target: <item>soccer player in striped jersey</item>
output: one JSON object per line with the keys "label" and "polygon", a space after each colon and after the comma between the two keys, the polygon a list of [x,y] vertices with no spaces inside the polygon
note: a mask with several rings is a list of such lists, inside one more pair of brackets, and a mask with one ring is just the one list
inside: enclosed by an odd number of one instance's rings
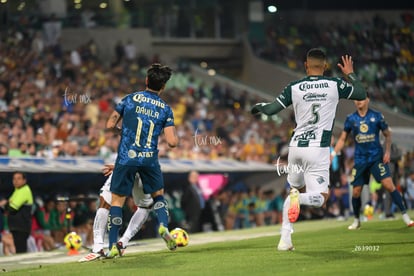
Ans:
{"label": "soccer player in striped jersey", "polygon": [[[158,139],[163,130],[169,147],[176,147],[179,141],[174,124],[173,110],[160,98],[160,94],[164,91],[166,83],[170,79],[172,71],[169,67],[153,63],[147,71],[145,90],[132,93],[124,97],[109,117],[106,126],[108,130],[121,131],[121,139],[118,149],[118,155],[115,165],[110,189],[112,193],[112,200],[109,215],[109,248],[108,257],[115,257],[122,254],[116,245],[119,229],[122,224],[122,209],[127,195],[131,193],[136,173],[140,175],[143,185],[144,193],[151,194],[154,201],[154,210],[159,224],[158,231],[166,243],[168,249],[176,250],[176,243],[169,233],[168,226],[169,215],[166,201],[164,197],[164,184],[163,177],[158,159]],[[117,125],[122,118],[122,126],[119,130]]]}
{"label": "soccer player in striped jersey", "polygon": [[[344,124],[344,128],[332,154],[333,156],[342,150],[349,133],[353,132],[353,138],[355,146],[354,163],[352,174],[351,184],[353,188],[352,195],[352,203],[354,214],[354,222],[347,228],[350,230],[355,230],[360,228],[361,193],[363,185],[368,184],[371,173],[376,181],[381,183],[390,194],[393,201],[401,210],[404,223],[409,227],[414,226],[414,221],[411,220],[403,203],[401,195],[394,185],[390,172],[389,166],[391,154],[391,132],[382,114],[369,108],[369,96],[363,101],[354,101],[357,111],[347,116],[347,118]],[[385,138],[385,153],[380,143],[380,132],[382,132]]]}
{"label": "soccer player in striped jersey", "polygon": [[352,57],[348,55],[342,56],[342,63],[337,64],[349,82],[339,78],[327,77],[323,75],[327,67],[327,62],[325,52],[317,47],[308,51],[306,56],[305,67],[307,76],[299,80],[292,82],[286,86],[282,92],[272,103],[257,103],[252,107],[251,114],[263,113],[267,115],[275,114],[292,105],[294,111],[296,126],[289,143],[288,164],[288,175],[287,179],[291,187],[289,195],[284,202],[281,233],[278,250],[285,251],[294,249],[291,237],[293,230],[293,223],[298,219],[300,211],[300,205],[304,205],[316,207],[321,207],[325,204],[328,197],[329,189],[330,143],[336,110],[339,99],[360,100],[365,99],[366,92],[354,72]]}

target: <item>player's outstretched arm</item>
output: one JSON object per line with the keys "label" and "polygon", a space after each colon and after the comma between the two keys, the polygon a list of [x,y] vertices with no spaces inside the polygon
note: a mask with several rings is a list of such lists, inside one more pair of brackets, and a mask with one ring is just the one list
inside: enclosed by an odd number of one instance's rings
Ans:
{"label": "player's outstretched arm", "polygon": [[175,126],[167,126],[169,127],[165,127],[164,130],[165,137],[169,146],[173,148],[178,146],[179,142],[179,139],[176,130]]}
{"label": "player's outstretched arm", "polygon": [[254,105],[251,109],[251,112],[253,115],[261,113],[268,115],[272,115],[277,113],[284,109],[285,107],[280,104],[276,99],[275,101],[274,101],[270,103],[258,103]]}
{"label": "player's outstretched arm", "polygon": [[340,69],[347,79],[351,82],[354,87],[354,90],[352,94],[349,99],[354,100],[364,100],[366,97],[366,91],[361,82],[358,78],[354,72],[353,65],[352,56],[346,55],[341,57],[342,61],[342,64],[340,63],[337,64]]}

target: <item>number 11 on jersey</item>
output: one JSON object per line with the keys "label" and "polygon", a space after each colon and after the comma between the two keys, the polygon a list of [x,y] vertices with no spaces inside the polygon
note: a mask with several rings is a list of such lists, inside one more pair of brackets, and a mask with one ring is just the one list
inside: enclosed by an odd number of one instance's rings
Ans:
{"label": "number 11 on jersey", "polygon": [[[143,125],[143,123],[142,119],[138,117],[137,119],[138,121],[135,139],[135,145],[139,147],[141,147],[141,137]],[[153,121],[149,120],[148,121],[150,124],[147,137],[146,138],[146,139],[144,137],[144,141],[146,140],[146,142],[144,146],[146,148],[150,148],[151,144],[152,137],[155,125]]]}

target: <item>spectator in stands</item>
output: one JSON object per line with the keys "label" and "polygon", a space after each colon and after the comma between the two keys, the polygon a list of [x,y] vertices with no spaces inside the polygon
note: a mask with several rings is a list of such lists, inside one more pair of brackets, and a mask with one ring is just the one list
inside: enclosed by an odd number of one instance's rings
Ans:
{"label": "spectator in stands", "polygon": [[237,228],[236,223],[236,221],[238,213],[238,207],[239,197],[240,193],[236,192],[228,192],[230,193],[226,195],[229,197],[226,201],[227,205],[224,221],[225,221],[225,229],[228,230],[232,230]]}
{"label": "spectator in stands", "polygon": [[6,229],[4,223],[5,225],[6,219],[4,215],[6,204],[7,206],[7,199],[0,197],[0,244],[1,242],[3,248],[3,252],[0,252],[0,255],[4,254],[5,255],[11,255],[16,253],[16,251],[12,234]]}
{"label": "spectator in stands", "polygon": [[31,210],[32,212],[33,199],[32,192],[30,187],[27,183],[26,175],[21,172],[15,172],[13,175],[13,181],[14,191],[8,201],[7,209],[8,213],[7,217],[9,230],[12,233],[16,249],[16,253],[22,253],[27,252],[27,240],[30,235],[31,231],[32,223],[32,217]]}
{"label": "spectator in stands", "polygon": [[196,171],[191,171],[188,175],[188,181],[183,190],[183,193],[181,199],[181,206],[185,214],[189,232],[192,233],[200,232],[202,230],[201,225],[203,209],[205,208],[205,200],[202,193],[201,189],[199,185],[199,173]]}
{"label": "spectator in stands", "polygon": [[263,145],[257,141],[257,137],[253,134],[249,136],[248,143],[247,143],[243,146],[242,150],[241,157],[243,161],[258,161],[263,160],[264,156],[263,158],[264,149]]}
{"label": "spectator in stands", "polygon": [[404,194],[408,210],[409,209],[414,209],[414,170],[412,170],[409,175],[406,179],[405,184],[405,192]]}
{"label": "spectator in stands", "polygon": [[115,53],[116,61],[115,59],[115,64],[118,64],[124,59],[125,55],[125,48],[122,42],[122,41],[118,40],[116,44],[114,49]]}
{"label": "spectator in stands", "polygon": [[63,241],[66,234],[72,230],[73,230],[73,224],[74,212],[69,207],[68,209],[68,204],[66,201],[62,200],[58,200],[56,203],[56,215],[54,214],[53,218],[52,225],[54,225],[52,232],[52,235],[56,242],[56,243],[61,245],[64,243]]}
{"label": "spectator in stands", "polygon": [[282,191],[273,198],[269,205],[270,212],[271,210],[273,214],[272,217],[272,223],[270,224],[277,224],[282,222],[282,218],[283,206],[285,199],[288,194],[287,189],[282,189]]}
{"label": "spectator in stands", "polygon": [[125,56],[128,62],[134,62],[136,60],[137,50],[136,46],[135,45],[132,41],[133,40],[128,40],[127,44],[124,46],[124,50]]}
{"label": "spectator in stands", "polygon": [[84,197],[84,195],[77,195],[77,201],[70,202],[74,214],[73,219],[73,225],[74,229],[82,238],[83,244],[87,246],[93,245],[93,231],[92,227],[94,218],[94,214],[90,211],[89,206],[90,206],[88,202],[92,200]]}
{"label": "spectator in stands", "polygon": [[35,239],[36,247],[37,251],[49,251],[55,249],[55,242],[51,234],[49,225],[44,221],[50,219],[44,212],[44,204],[43,200],[38,196],[35,200],[35,211],[32,217],[32,231],[31,236]]}

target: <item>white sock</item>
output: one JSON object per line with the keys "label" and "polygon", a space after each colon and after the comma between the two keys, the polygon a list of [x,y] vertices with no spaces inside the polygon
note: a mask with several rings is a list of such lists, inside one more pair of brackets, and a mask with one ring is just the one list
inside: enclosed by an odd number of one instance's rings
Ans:
{"label": "white sock", "polygon": [[134,213],[130,221],[126,230],[123,235],[119,241],[122,242],[123,246],[127,246],[128,242],[136,235],[141,228],[143,224],[147,219],[150,212],[150,209],[144,208],[138,208]]}
{"label": "white sock", "polygon": [[108,218],[109,214],[109,210],[104,208],[98,208],[97,212],[96,213],[93,225],[93,238],[94,242],[92,250],[94,252],[98,252],[102,249],[104,248],[104,238],[107,228]]}
{"label": "white sock", "polygon": [[299,201],[301,205],[305,205],[317,207],[321,207],[322,206],[324,202],[324,198],[321,193],[317,192],[310,192],[308,193],[300,193],[299,197]]}
{"label": "white sock", "polygon": [[291,243],[291,234],[293,231],[293,224],[289,221],[288,216],[288,210],[290,206],[290,196],[286,197],[283,207],[282,216],[281,238],[284,242],[288,243]]}
{"label": "white sock", "polygon": [[411,223],[411,219],[409,215],[406,213],[405,212],[402,216],[403,220],[407,225]]}

